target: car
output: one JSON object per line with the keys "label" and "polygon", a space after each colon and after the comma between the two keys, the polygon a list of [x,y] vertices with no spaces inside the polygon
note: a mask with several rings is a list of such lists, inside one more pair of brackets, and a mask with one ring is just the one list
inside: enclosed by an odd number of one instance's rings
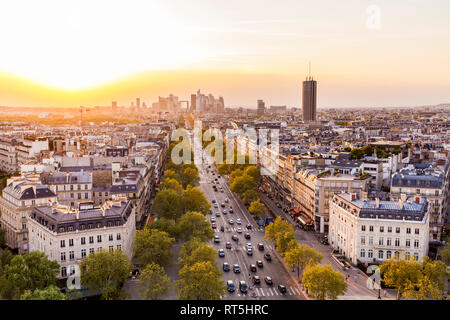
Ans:
{"label": "car", "polygon": [[220,217],[220,215],[221,217],[220,212],[216,212],[216,217]]}
{"label": "car", "polygon": [[282,207],[280,203],[278,202],[277,201],[276,205],[279,209],[280,208]]}
{"label": "car", "polygon": [[234,222],[231,218],[229,221],[230,226],[231,225],[235,224],[234,223]]}
{"label": "car", "polygon": [[216,229],[216,224],[214,223],[212,223],[211,227],[213,228],[211,229]]}
{"label": "car", "polygon": [[225,230],[224,226],[222,225],[220,229],[221,232],[224,232]]}
{"label": "car", "polygon": [[246,245],[247,249],[253,249],[252,244],[251,243],[247,243]]}
{"label": "car", "polygon": [[214,238],[214,243],[220,243],[220,240],[219,236],[216,235]]}
{"label": "car", "polygon": [[257,260],[256,263],[258,267],[263,268],[263,262],[261,260]]}
{"label": "car", "polygon": [[219,249],[218,252],[219,257],[225,257],[225,253],[223,249]]}
{"label": "car", "polygon": [[250,266],[250,271],[253,272],[257,272],[257,268],[256,265],[252,264]]}
{"label": "car", "polygon": [[218,178],[221,178],[220,174],[219,176],[218,174]]}
{"label": "car", "polygon": [[264,276],[264,280],[267,285],[273,285],[273,281],[271,277],[270,276],[266,276],[265,278]]}
{"label": "car", "polygon": [[240,281],[239,286],[241,293],[247,293],[247,285],[245,281]]}
{"label": "car", "polygon": [[287,291],[285,286],[280,284],[279,286],[278,284],[278,290],[281,291],[279,292],[283,294],[287,292],[285,291]]}
{"label": "car", "polygon": [[252,225],[251,224],[247,224],[246,227],[247,229],[251,230],[252,229]]}
{"label": "car", "polygon": [[216,177],[215,179],[216,183],[218,180]]}
{"label": "car", "polygon": [[226,209],[225,211],[224,209],[223,214],[226,215],[227,213]]}
{"label": "car", "polygon": [[253,254],[253,250],[251,249],[247,249],[247,254],[248,256],[252,256]]}
{"label": "car", "polygon": [[271,261],[271,255],[268,253],[267,252],[264,256],[265,260],[267,261]]}
{"label": "car", "polygon": [[261,282],[260,277],[256,275],[255,274],[252,278],[254,284],[260,284]]}
{"label": "car", "polygon": [[230,271],[230,265],[226,262],[224,262],[223,265],[223,271],[227,272]]}
{"label": "car", "polygon": [[234,284],[233,280],[228,280],[227,283],[227,288],[228,292],[234,292],[235,288],[234,289]]}
{"label": "car", "polygon": [[213,198],[212,203],[216,203],[216,200],[214,199]]}
{"label": "car", "polygon": [[244,237],[246,238],[244,239],[250,239],[251,238],[250,233],[245,233]]}
{"label": "car", "polygon": [[223,193],[224,193],[224,191],[221,187],[220,192]]}
{"label": "car", "polygon": [[232,238],[233,241],[237,241],[238,240],[238,236],[237,235],[233,235]]}
{"label": "car", "polygon": [[213,207],[214,205],[214,208],[218,208],[218,207],[217,203],[214,203]]}
{"label": "car", "polygon": [[240,225],[241,225],[241,221],[239,217],[236,221],[237,224]]}
{"label": "car", "polygon": [[222,202],[221,207],[224,208],[225,206],[224,202],[223,204]]}
{"label": "car", "polygon": [[211,222],[215,222],[216,221],[215,217],[211,217],[210,220]]}
{"label": "car", "polygon": [[240,227],[238,227],[237,230],[238,233],[242,233],[242,228]]}
{"label": "car", "polygon": [[232,214],[234,213],[233,209],[229,209],[229,213]]}
{"label": "car", "polygon": [[231,249],[231,244],[232,243],[228,242],[226,244],[226,249]]}
{"label": "car", "polygon": [[228,203],[229,201],[228,197],[226,200],[225,198],[225,203]]}
{"label": "car", "polygon": [[232,280],[228,280],[227,283],[227,288],[228,292],[234,292],[235,290],[234,282]]}
{"label": "car", "polygon": [[264,251],[264,244],[262,243],[258,243],[258,248],[260,251]]}
{"label": "car", "polygon": [[240,269],[239,265],[235,264],[233,266],[233,272],[236,273],[240,273],[241,270]]}

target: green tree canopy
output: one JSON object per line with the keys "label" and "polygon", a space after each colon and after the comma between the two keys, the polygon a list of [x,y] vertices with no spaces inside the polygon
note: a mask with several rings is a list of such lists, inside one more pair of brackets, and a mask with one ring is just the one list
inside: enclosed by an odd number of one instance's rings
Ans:
{"label": "green tree canopy", "polygon": [[325,299],[335,300],[339,295],[343,295],[347,289],[347,285],[342,274],[337,271],[334,271],[331,265],[308,265],[303,274],[303,282],[304,286],[308,289],[309,294],[316,299],[321,300],[327,300]]}
{"label": "green tree canopy", "polygon": [[26,290],[22,295],[19,300],[67,300],[67,298],[65,294],[61,292],[59,288],[53,285],[51,285],[43,289],[37,289],[32,292],[31,290]]}
{"label": "green tree canopy", "polygon": [[[184,250],[182,254],[181,251],[178,260],[178,264],[182,267],[188,265],[192,265],[198,262],[206,261],[210,261],[213,265],[217,265],[216,259],[217,253],[215,249],[211,246],[203,242],[199,241],[198,237],[193,239],[195,240],[191,243],[187,245],[190,247]],[[189,252],[189,254],[185,253]],[[184,243],[187,244],[188,242]]]}
{"label": "green tree canopy", "polygon": [[258,199],[255,201],[251,202],[249,209],[249,212],[255,216],[258,219],[262,218],[263,214],[264,214],[266,209],[264,204],[261,203],[259,199]]}
{"label": "green tree canopy", "polygon": [[184,188],[185,188],[189,185],[194,186],[194,187],[199,185],[200,179],[198,172],[198,169],[189,167],[184,169],[181,175],[181,181]]}
{"label": "green tree canopy", "polygon": [[155,263],[151,263],[146,265],[144,269],[141,270],[139,277],[139,290],[141,293],[143,299],[159,300],[163,298],[168,295],[171,285],[170,278],[166,274],[163,267]]}
{"label": "green tree canopy", "polygon": [[178,238],[178,229],[176,224],[174,220],[162,218],[161,219],[155,220],[153,221],[149,224],[147,226],[150,230],[155,229],[166,232],[172,237],[176,239]]}
{"label": "green tree canopy", "polygon": [[156,194],[153,205],[152,210],[157,214],[159,218],[163,218],[176,220],[178,218],[182,215],[182,208],[181,197],[175,190],[171,189],[165,189],[167,190],[160,191]]}
{"label": "green tree canopy", "polygon": [[242,197],[243,194],[248,190],[255,190],[256,188],[256,183],[252,177],[248,175],[243,175],[235,178],[232,183],[230,189],[234,192],[238,194]]}
{"label": "green tree canopy", "polygon": [[22,255],[14,256],[6,266],[4,266],[4,271],[0,278],[0,295],[5,299],[19,299],[22,294],[27,290],[33,291],[37,289],[43,289],[51,285],[56,285],[57,280],[56,276],[59,270],[59,264],[55,261],[50,261],[45,253],[37,251],[35,251]]}
{"label": "green tree canopy", "polygon": [[243,194],[242,199],[245,204],[248,205],[255,201],[259,201],[259,197],[257,191],[253,189],[249,189]]}
{"label": "green tree canopy", "polygon": [[300,277],[300,270],[304,270],[307,264],[309,265],[318,264],[322,260],[323,256],[322,254],[309,246],[300,244],[296,244],[296,245],[285,252],[284,257],[286,264],[292,267],[297,267],[298,277]]}
{"label": "green tree canopy", "polygon": [[261,175],[260,170],[257,166],[253,165],[249,165],[244,171],[245,174],[251,176],[256,183],[260,183],[259,182],[261,178]]}
{"label": "green tree canopy", "polygon": [[177,174],[178,170],[170,169],[166,170],[165,169],[164,176],[164,180],[167,179],[173,179],[179,182],[181,182],[181,178],[179,174],[178,173]]}
{"label": "green tree canopy", "polygon": [[203,241],[207,241],[211,240],[214,236],[214,231],[211,227],[210,223],[208,222],[203,214],[198,212],[188,212],[179,219],[178,225],[179,229],[179,234],[185,239],[197,238]]}
{"label": "green tree canopy", "polygon": [[134,258],[143,265],[146,265],[150,263],[156,263],[162,266],[167,266],[172,256],[172,252],[171,251],[176,240],[173,238],[166,232],[155,229],[144,228],[143,230],[137,230],[136,232],[133,250]]}
{"label": "green tree canopy", "polygon": [[160,184],[159,188],[161,191],[164,190],[171,189],[175,190],[178,194],[181,194],[183,192],[183,188],[182,186],[176,179],[172,178],[164,178]]}
{"label": "green tree canopy", "polygon": [[211,204],[205,197],[203,192],[197,188],[190,186],[188,186],[182,195],[182,204],[183,212],[194,211],[199,212],[206,215],[210,208]]}
{"label": "green tree canopy", "polygon": [[113,250],[108,250],[104,249],[91,254],[82,260],[80,264],[81,276],[81,283],[93,290],[100,290],[103,300],[114,300],[122,298],[125,294],[122,290],[122,286],[124,282],[129,276],[133,268],[133,266],[126,254],[119,249]]}

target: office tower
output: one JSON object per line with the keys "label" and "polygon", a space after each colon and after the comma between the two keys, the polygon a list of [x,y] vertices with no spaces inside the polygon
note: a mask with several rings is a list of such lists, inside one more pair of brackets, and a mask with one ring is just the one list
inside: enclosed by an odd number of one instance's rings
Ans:
{"label": "office tower", "polygon": [[257,114],[260,115],[264,114],[265,112],[265,104],[263,100],[257,100]]}
{"label": "office tower", "polygon": [[316,121],[316,106],[317,86],[317,82],[310,76],[308,76],[306,81],[303,82],[302,103],[303,117],[303,121]]}
{"label": "office tower", "polygon": [[191,106],[190,110],[193,111],[197,110],[196,109],[196,101],[197,97],[196,94],[191,94]]}

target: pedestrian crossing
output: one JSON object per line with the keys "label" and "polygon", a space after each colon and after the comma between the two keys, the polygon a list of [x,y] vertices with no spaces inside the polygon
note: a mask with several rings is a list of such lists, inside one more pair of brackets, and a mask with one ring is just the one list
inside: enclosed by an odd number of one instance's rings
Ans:
{"label": "pedestrian crossing", "polygon": [[286,293],[282,293],[278,290],[276,286],[272,287],[253,287],[253,289],[252,290],[248,290],[248,294],[242,294],[241,292],[233,293],[228,293],[229,295],[246,296],[252,296],[254,292],[256,296],[261,297],[285,296],[287,295],[292,296],[302,296],[302,295],[299,289],[292,287],[287,287]]}

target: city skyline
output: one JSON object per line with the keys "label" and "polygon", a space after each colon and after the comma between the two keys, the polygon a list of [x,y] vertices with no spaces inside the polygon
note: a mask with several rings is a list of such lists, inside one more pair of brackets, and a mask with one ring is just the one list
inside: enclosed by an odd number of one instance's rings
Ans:
{"label": "city skyline", "polygon": [[[269,105],[285,105],[301,108],[301,83],[307,74],[308,62],[312,61],[312,76],[321,83],[317,103],[318,108],[335,107],[407,106],[446,103],[450,101],[450,72],[448,58],[450,50],[448,40],[450,31],[445,27],[448,20],[449,3],[442,1],[432,6],[416,1],[389,3],[378,1],[370,4],[379,10],[379,22],[371,26],[372,12],[368,3],[355,1],[344,7],[331,1],[313,4],[302,1],[284,1],[283,5],[267,4],[261,7],[257,1],[217,3],[198,1],[187,4],[176,0],[167,2],[134,1],[130,4],[104,3],[42,1],[37,4],[20,1],[4,1],[0,4],[1,14],[0,27],[9,33],[0,33],[0,40],[5,48],[0,54],[0,105],[77,107],[81,105],[102,105],[114,100],[126,102],[139,95],[149,103],[161,95],[173,94],[189,98],[190,93],[199,88],[226,97],[227,106],[250,106],[256,108],[256,99],[261,98]],[[30,10],[22,11],[24,2]],[[240,11],[233,10],[239,4]]]}

